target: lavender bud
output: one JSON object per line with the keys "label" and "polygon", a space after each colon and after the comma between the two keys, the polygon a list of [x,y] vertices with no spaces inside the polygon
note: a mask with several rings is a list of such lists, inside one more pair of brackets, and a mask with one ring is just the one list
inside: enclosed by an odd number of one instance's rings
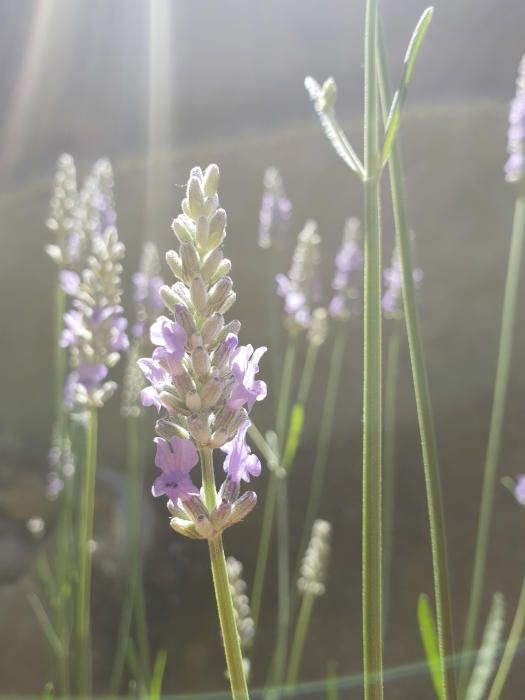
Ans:
{"label": "lavender bud", "polygon": [[253,509],[257,502],[257,497],[254,491],[246,491],[234,504],[228,525],[230,526],[243,520]]}
{"label": "lavender bud", "polygon": [[224,499],[213,511],[211,514],[211,521],[214,528],[215,532],[220,532],[224,529],[229,526],[229,521],[232,511],[232,504]]}
{"label": "lavender bud", "polygon": [[181,396],[185,396],[190,392],[195,392],[195,385],[193,380],[186,371],[185,371],[180,374],[172,378],[173,384],[177,391]]}
{"label": "lavender bud", "polygon": [[203,345],[195,348],[192,352],[191,356],[192,366],[194,371],[199,377],[203,377],[209,374],[210,368],[210,360],[208,352],[204,349]]}
{"label": "lavender bud", "polygon": [[203,186],[204,192],[206,196],[211,196],[217,194],[219,179],[219,167],[215,164],[210,164],[206,169],[203,176]]}
{"label": "lavender bud", "polygon": [[197,220],[200,216],[204,215],[204,196],[200,180],[195,176],[191,176],[188,182],[187,191],[188,209],[192,219]]}
{"label": "lavender bud", "polygon": [[223,314],[224,314],[232,307],[236,300],[236,294],[235,292],[231,292],[227,297],[219,308],[219,312]]}
{"label": "lavender bud", "polygon": [[179,279],[183,279],[183,273],[182,262],[180,257],[177,252],[173,250],[169,250],[166,254],[166,261],[171,270],[175,276]]}
{"label": "lavender bud", "polygon": [[235,501],[239,498],[240,488],[240,484],[227,477],[222,484],[218,495],[220,500],[225,500],[231,503]]}
{"label": "lavender bud", "polygon": [[184,403],[175,395],[171,392],[166,390],[160,392],[159,398],[161,402],[168,410],[176,413],[181,410],[185,408]]}
{"label": "lavender bud", "polygon": [[204,262],[202,268],[202,275],[204,279],[208,282],[213,276],[216,272],[220,264],[223,260],[223,251],[219,248],[215,248],[205,257]]}
{"label": "lavender bud", "polygon": [[206,246],[208,240],[209,234],[209,223],[207,217],[201,216],[198,220],[196,226],[196,240],[199,246],[203,248]]}
{"label": "lavender bud", "polygon": [[190,243],[182,243],[180,247],[180,256],[185,276],[189,280],[193,277],[200,274],[200,259],[194,245]]}
{"label": "lavender bud", "polygon": [[195,333],[196,329],[192,314],[191,314],[186,306],[182,304],[177,304],[173,311],[176,322],[184,329],[188,337],[190,337]]}
{"label": "lavender bud", "polygon": [[172,229],[180,243],[186,242],[193,243],[193,235],[189,223],[184,216],[180,215],[172,222]]}
{"label": "lavender bud", "polygon": [[181,519],[187,519],[187,513],[180,507],[170,499],[169,499],[167,503],[167,508],[171,515]]}
{"label": "lavender bud", "polygon": [[245,408],[241,408],[233,413],[231,417],[226,426],[226,430],[230,436],[234,436],[237,432],[240,427],[245,423],[248,418],[248,414]]}
{"label": "lavender bud", "polygon": [[219,400],[223,392],[225,385],[223,381],[218,378],[212,378],[202,387],[201,394],[202,404],[204,408],[213,408]]}
{"label": "lavender bud", "polygon": [[202,414],[194,414],[189,417],[187,421],[190,434],[195,441],[202,446],[208,445],[210,438],[210,433],[207,421]]}
{"label": "lavender bud", "polygon": [[206,197],[204,203],[204,212],[206,217],[210,218],[216,211],[218,207],[219,203],[219,199],[217,195],[211,195],[213,196]]}
{"label": "lavender bud", "polygon": [[325,342],[328,332],[328,315],[326,309],[319,307],[314,310],[310,327],[307,334],[308,340],[312,345],[319,347]]}
{"label": "lavender bud", "polygon": [[230,273],[232,265],[230,259],[224,258],[220,263],[217,268],[215,272],[209,280],[210,283],[214,283],[223,277],[225,277]]}
{"label": "lavender bud", "polygon": [[181,299],[173,290],[173,288],[167,285],[162,285],[159,291],[160,296],[162,300],[168,309],[173,312],[177,305],[181,303]]}
{"label": "lavender bud", "polygon": [[190,410],[196,412],[201,409],[201,399],[199,393],[195,390],[187,393],[185,399],[186,407]]}
{"label": "lavender bud", "polygon": [[210,222],[210,233],[207,245],[208,250],[214,248],[220,245],[224,238],[227,219],[226,212],[222,209],[218,209]]}
{"label": "lavender bud", "polygon": [[205,315],[208,310],[208,296],[206,286],[201,277],[196,277],[191,280],[190,291],[191,301],[198,313]]}
{"label": "lavender bud", "polygon": [[224,277],[214,284],[209,293],[209,303],[213,310],[218,311],[223,304],[233,288],[233,283],[230,277]]}
{"label": "lavender bud", "polygon": [[216,533],[212,524],[209,519],[205,516],[200,516],[194,524],[196,529],[200,536],[204,539],[209,539],[213,537]]}
{"label": "lavender bud", "polygon": [[236,336],[230,336],[225,340],[220,343],[220,345],[215,350],[212,357],[212,366],[219,369],[223,369],[225,367],[231,352],[235,347],[237,343],[237,339]]}
{"label": "lavender bud", "polygon": [[170,520],[170,524],[171,528],[180,534],[192,539],[204,539],[197,530],[194,523],[185,519],[175,517]]}
{"label": "lavender bud", "polygon": [[224,327],[224,318],[222,314],[215,312],[205,321],[201,329],[202,338],[202,342],[206,345],[212,344]]}
{"label": "lavender bud", "polygon": [[156,421],[155,428],[157,434],[168,442],[175,437],[182,439],[188,439],[189,437],[188,431],[181,426],[179,422],[172,421],[165,419],[160,419]]}
{"label": "lavender bud", "polygon": [[220,448],[225,444],[230,441],[230,437],[224,428],[220,428],[212,434],[210,444],[213,449]]}
{"label": "lavender bud", "polygon": [[202,518],[208,518],[208,511],[200,497],[196,495],[191,495],[186,499],[184,501],[184,509],[186,512],[194,522]]}

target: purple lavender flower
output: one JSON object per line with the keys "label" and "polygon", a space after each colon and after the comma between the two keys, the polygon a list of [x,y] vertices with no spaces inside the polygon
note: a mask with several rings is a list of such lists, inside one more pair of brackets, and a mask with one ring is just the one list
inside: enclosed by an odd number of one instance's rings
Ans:
{"label": "purple lavender flower", "polygon": [[516,499],[520,504],[525,506],[525,475],[518,475],[515,486],[514,493]]}
{"label": "purple lavender flower", "polygon": [[232,409],[238,409],[246,404],[248,412],[252,409],[255,402],[263,400],[266,396],[267,392],[267,388],[265,382],[260,380],[256,380],[255,377],[259,370],[259,361],[263,354],[267,351],[267,347],[261,347],[254,351],[251,345],[237,347],[230,356],[230,367],[234,381],[228,405]]}
{"label": "purple lavender flower", "polygon": [[287,232],[292,209],[291,202],[285,195],[282,179],[276,168],[268,168],[265,173],[264,178],[264,183],[265,191],[263,195],[259,216],[259,221],[258,242],[260,247],[266,249],[271,247],[273,235],[278,235],[282,238]]}
{"label": "purple lavender flower", "polygon": [[525,171],[525,55],[520,63],[516,85],[516,94],[511,103],[509,115],[508,143],[507,150],[509,157],[504,167],[505,177],[508,182],[522,182]]}
{"label": "purple lavender flower", "polygon": [[[162,454],[157,451],[157,463],[163,470],[154,487],[155,495],[163,493],[171,497],[168,506],[173,516],[170,526],[190,538],[209,539],[243,519],[255,506],[256,494],[250,491],[240,494],[240,483],[259,473],[260,463],[244,442],[249,424],[248,413],[266,394],[266,384],[256,378],[260,359],[267,348],[254,349],[251,345],[238,347],[239,321],[225,322],[224,316],[235,300],[232,281],[228,274],[232,265],[223,255],[222,246],[225,235],[226,213],[219,206],[217,187],[219,174],[217,166],[212,165],[205,171],[194,167],[187,185],[187,195],[182,204],[183,213],[173,221],[173,230],[181,245],[179,251],[168,251],[167,261],[178,282],[161,287],[159,295],[176,320],[161,315],[151,326],[151,339],[155,347],[151,357],[138,360],[138,365],[150,385],[141,394],[143,405],[155,407],[160,414],[156,429]],[[195,455],[199,452],[204,459],[210,459],[212,450],[222,447],[227,454],[226,462],[227,476],[219,490],[217,505],[213,508],[194,488],[188,475],[196,460],[172,456],[181,445],[190,444]],[[204,472],[203,481],[210,478],[208,472]]]}
{"label": "purple lavender flower", "polygon": [[308,221],[299,235],[298,240],[293,256],[292,263],[288,276],[281,274],[276,275],[277,289],[277,294],[284,299],[284,308],[290,328],[295,331],[308,329],[311,322],[312,309],[321,300],[320,265],[320,238],[317,232],[317,224],[312,221]]}
{"label": "purple lavender flower", "polygon": [[335,258],[335,272],[332,287],[335,293],[327,309],[333,318],[344,319],[348,317],[357,310],[357,301],[362,278],[363,262],[363,254],[360,244],[360,222],[354,218],[350,218],[346,223],[341,246]]}
{"label": "purple lavender flower", "polygon": [[[386,316],[398,318],[402,316],[402,302],[401,298],[403,283],[399,257],[396,248],[392,256],[391,266],[384,271],[384,277],[385,289],[382,301],[382,306],[383,312]],[[423,271],[419,268],[413,268],[413,278],[416,289],[420,288],[423,277]]]}
{"label": "purple lavender flower", "polygon": [[160,294],[160,289],[164,282],[159,274],[160,268],[159,258],[156,246],[151,241],[144,244],[138,271],[133,276],[133,299],[136,311],[136,321],[132,329],[132,334],[135,338],[142,339],[145,333],[145,329],[155,318],[164,307]]}
{"label": "purple lavender flower", "polygon": [[242,480],[246,482],[250,482],[250,477],[259,477],[261,470],[261,466],[260,461],[256,455],[252,454],[251,450],[246,441],[246,434],[251,422],[247,419],[239,429],[235,438],[230,442],[220,448],[226,455],[223,466],[225,472],[232,481],[238,484]]}
{"label": "purple lavender flower", "polygon": [[152,487],[152,494],[156,497],[165,495],[175,502],[179,499],[185,500],[189,495],[198,495],[198,490],[193,483],[189,474],[198,461],[197,451],[192,441],[174,437],[169,442],[160,437],[156,437],[154,441],[156,445],[155,465],[161,469],[161,473],[155,480]]}

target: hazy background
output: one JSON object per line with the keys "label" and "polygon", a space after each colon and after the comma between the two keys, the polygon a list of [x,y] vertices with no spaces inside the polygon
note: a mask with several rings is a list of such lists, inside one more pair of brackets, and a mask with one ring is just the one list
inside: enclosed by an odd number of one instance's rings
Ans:
{"label": "hazy background", "polygon": [[[26,602],[37,545],[26,534],[25,519],[36,513],[46,516],[45,463],[51,427],[51,313],[54,270],[42,251],[49,237],[44,227],[56,158],[64,150],[73,154],[82,177],[96,157],[109,156],[114,163],[120,234],[128,246],[126,290],[144,238],[156,239],[162,251],[174,243],[168,224],[178,211],[184,183],[191,165],[218,161],[222,174],[221,199],[229,214],[228,254],[232,261],[245,342],[268,343],[262,289],[273,267],[286,272],[294,237],[307,217],[317,218],[323,238],[323,266],[327,289],[345,217],[361,214],[361,190],[326,142],[303,88],[304,75],[335,76],[339,89],[338,111],[359,152],[361,144],[363,2],[300,2],[69,0],[0,0],[0,387],[0,653],[0,693],[39,693],[45,678],[46,646]],[[444,480],[457,637],[462,638],[499,328],[499,320],[514,194],[503,182],[507,109],[525,42],[525,3],[489,0],[454,2],[436,1],[433,23],[419,57],[405,114],[403,136],[410,221],[417,235],[417,259],[425,274],[420,303]],[[322,679],[331,659],[342,675],[360,672],[360,473],[361,333],[359,320],[353,322],[322,514],[334,524],[334,548],[327,593],[316,609],[303,667],[304,680]],[[165,690],[181,692],[224,688],[223,663],[204,548],[174,535],[167,527],[164,505],[146,497],[149,514],[146,538],[145,573],[153,648],[169,649]],[[398,422],[398,483],[391,619],[388,625],[386,663],[392,668],[422,659],[415,614],[417,595],[432,586],[424,485],[407,351],[402,354]],[[98,679],[103,683],[111,657],[122,586],[119,576],[123,447],[117,426],[119,403],[115,398],[105,409],[100,446],[99,536],[106,546],[97,563],[95,621]],[[525,568],[525,552],[521,544],[525,514],[502,487],[498,489],[486,592],[486,611],[493,591],[504,592],[511,617]],[[272,163],[280,167],[294,208],[291,239],[277,261],[256,247],[257,218],[264,168]],[[500,472],[512,475],[525,470],[523,432],[525,400],[523,307],[520,303],[514,362]],[[292,546],[298,543],[329,352],[324,350],[316,377],[303,450],[291,478]],[[410,0],[382,2],[393,79],[398,75],[409,36],[426,3]],[[227,549],[242,559],[251,582],[262,509],[225,538]],[[423,671],[389,684],[389,697],[433,697],[429,681]],[[274,579],[270,572],[265,602],[268,622],[260,637],[260,653],[266,657],[273,639]],[[521,698],[525,674],[519,660],[513,669],[508,698]],[[384,209],[385,263],[392,250],[391,216]],[[256,414],[263,429],[271,425],[271,400]],[[264,667],[256,672],[255,683],[264,682]],[[269,359],[262,372],[271,379]],[[265,477],[257,485],[262,500]]]}

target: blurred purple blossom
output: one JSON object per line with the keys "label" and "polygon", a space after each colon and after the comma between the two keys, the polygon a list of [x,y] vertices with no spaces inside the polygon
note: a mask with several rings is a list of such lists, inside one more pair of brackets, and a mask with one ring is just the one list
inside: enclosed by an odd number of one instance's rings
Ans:
{"label": "blurred purple blossom", "polygon": [[505,178],[508,182],[518,182],[523,179],[525,171],[525,55],[521,61],[518,72],[518,77],[516,83],[516,94],[510,105],[509,116],[508,141],[507,151],[509,156],[504,168]]}
{"label": "blurred purple blossom", "polygon": [[363,262],[363,254],[360,243],[360,222],[354,218],[349,218],[346,223],[341,246],[335,258],[335,273],[332,284],[332,288],[335,293],[328,307],[330,315],[335,318],[346,318],[354,312],[362,280]]}
{"label": "blurred purple blossom", "polygon": [[516,480],[515,488],[514,493],[516,499],[520,504],[525,506],[525,475],[519,475]]}
{"label": "blurred purple blossom", "polygon": [[[403,284],[402,275],[399,257],[396,248],[392,256],[391,266],[385,269],[383,274],[385,289],[382,301],[382,308],[385,315],[393,317],[398,317],[402,316],[402,292]],[[424,274],[421,268],[413,268],[413,280],[417,290],[421,285]]]}
{"label": "blurred purple blossom", "polygon": [[282,238],[287,232],[292,209],[292,205],[289,199],[285,195],[282,179],[279,172],[276,168],[271,167],[266,170],[264,177],[264,185],[265,189],[262,200],[259,216],[259,223],[258,240],[259,246],[266,249],[272,247],[272,239],[276,235]]}

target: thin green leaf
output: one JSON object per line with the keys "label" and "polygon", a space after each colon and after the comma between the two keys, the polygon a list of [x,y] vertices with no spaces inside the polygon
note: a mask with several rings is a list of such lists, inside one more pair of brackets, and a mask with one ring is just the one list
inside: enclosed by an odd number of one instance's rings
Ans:
{"label": "thin green leaf", "polygon": [[421,593],[418,600],[418,619],[419,627],[427,662],[436,694],[439,700],[443,700],[444,696],[441,667],[434,615],[427,596]]}
{"label": "thin green leaf", "polygon": [[313,103],[327,137],[337,153],[348,166],[352,170],[357,173],[360,179],[364,180],[365,175],[364,168],[360,160],[337,121],[335,115],[335,102],[336,88],[335,81],[331,78],[326,81],[322,87],[311,77],[307,76],[304,81],[305,87]]}
{"label": "thin green leaf", "polygon": [[167,656],[166,650],[162,649],[157,653],[154,664],[149,695],[149,700],[160,700],[162,688],[163,678],[166,666]]}
{"label": "thin green leaf", "polygon": [[64,652],[62,643],[53,626],[38,596],[33,592],[29,592],[28,597],[29,602],[53,651],[57,658],[62,658]]}
{"label": "thin green leaf", "polygon": [[415,64],[416,59],[430,24],[433,14],[433,8],[429,7],[424,11],[415,28],[411,38],[405,55],[403,71],[399,87],[393,97],[385,128],[385,134],[381,157],[381,167],[384,167],[390,155],[393,144],[399,128],[400,120],[400,113],[406,97],[408,87],[411,79]]}
{"label": "thin green leaf", "polygon": [[285,449],[283,463],[286,468],[290,467],[294,461],[301,435],[304,423],[304,406],[300,403],[296,403],[293,407],[291,413],[290,422]]}
{"label": "thin green leaf", "polygon": [[492,602],[489,614],[487,620],[480,649],[477,655],[475,664],[465,696],[465,700],[480,700],[484,697],[488,685],[494,672],[497,661],[503,632],[505,608],[503,595],[495,592]]}

